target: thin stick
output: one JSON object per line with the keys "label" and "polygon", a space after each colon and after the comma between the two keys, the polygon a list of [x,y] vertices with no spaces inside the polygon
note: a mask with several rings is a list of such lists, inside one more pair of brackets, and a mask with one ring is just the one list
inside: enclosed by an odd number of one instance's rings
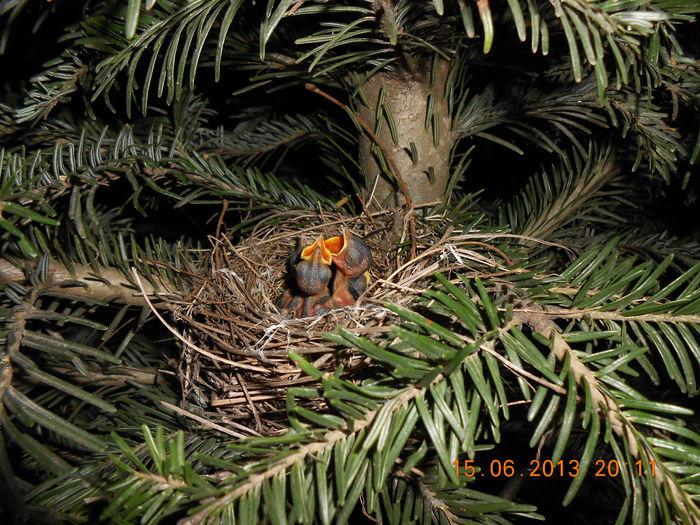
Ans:
{"label": "thin stick", "polygon": [[258,430],[262,431],[263,428],[260,417],[256,408],[253,402],[246,386],[241,376],[238,372],[234,372],[236,378],[241,388],[245,398],[257,424]]}
{"label": "thin stick", "polygon": [[508,266],[512,266],[512,262],[503,251],[490,244],[478,241],[469,241],[461,244],[470,244],[483,246],[492,250],[498,253],[504,260]]}
{"label": "thin stick", "polygon": [[534,375],[519,367],[495,351],[481,344],[480,348],[502,362],[505,366],[518,375],[525,377],[546,387],[560,394],[566,395],[567,390],[555,384]]}
{"label": "thin stick", "polygon": [[409,194],[408,189],[402,176],[393,158],[381,142],[379,138],[359,115],[351,110],[347,105],[341,102],[329,94],[324,92],[316,86],[310,83],[306,83],[304,88],[325,98],[350,114],[357,121],[367,134],[381,150],[390,166],[394,176],[398,182],[406,203],[407,213],[409,216],[409,222],[411,238],[411,259],[415,258],[417,242],[416,224],[412,200]]}
{"label": "thin stick", "polygon": [[170,410],[183,416],[194,420],[204,425],[236,438],[245,438],[250,436],[233,431],[197,415],[180,408],[165,401],[161,401],[162,405]]}

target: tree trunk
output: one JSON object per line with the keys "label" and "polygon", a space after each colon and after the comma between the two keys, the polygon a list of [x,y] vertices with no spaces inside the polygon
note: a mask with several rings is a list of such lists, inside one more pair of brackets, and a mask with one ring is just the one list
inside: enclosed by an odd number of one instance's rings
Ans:
{"label": "tree trunk", "polygon": [[[405,183],[414,206],[419,206],[443,202],[449,178],[450,153],[454,144],[449,107],[446,95],[446,84],[449,67],[448,61],[440,60],[435,65],[431,80],[430,67],[423,72],[377,73],[362,86],[362,93],[367,104],[358,103],[358,115],[373,129],[378,121],[382,121],[376,133],[384,153],[392,157],[394,163]],[[397,180],[391,176],[391,166],[384,170],[378,161],[377,148],[374,139],[364,135],[360,138],[359,157],[360,164],[365,173],[367,197],[372,196],[372,201],[367,205],[373,208],[396,208],[405,202]],[[395,124],[396,135],[393,139],[387,118],[389,112]],[[378,108],[383,87],[384,91],[382,107]]]}

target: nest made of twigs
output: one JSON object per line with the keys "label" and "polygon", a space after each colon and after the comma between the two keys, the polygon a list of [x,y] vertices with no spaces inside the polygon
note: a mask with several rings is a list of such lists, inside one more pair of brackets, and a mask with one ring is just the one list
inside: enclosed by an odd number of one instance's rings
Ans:
{"label": "nest made of twigs", "polygon": [[[226,233],[213,240],[208,266],[187,273],[191,288],[178,300],[171,300],[169,307],[175,318],[186,326],[180,372],[184,395],[232,426],[253,433],[269,434],[287,426],[282,423],[287,389],[293,386],[309,386],[313,381],[290,361],[288,353],[291,348],[323,371],[334,371],[342,364],[347,375],[360,378],[368,363],[362,354],[331,343],[322,336],[343,326],[360,335],[370,336],[385,332],[398,318],[382,305],[386,300],[396,304],[406,304],[423,291],[422,282],[456,254],[454,246],[449,244],[449,235],[439,235],[426,226],[420,229],[415,241],[419,256],[410,259],[410,240],[393,213],[383,212],[351,218],[337,214],[289,213],[261,223],[243,240],[234,244]],[[275,308],[276,299],[283,293],[290,253],[302,242],[314,239],[322,234],[326,238],[340,234],[344,227],[364,239],[372,251],[371,282],[366,292],[354,306],[334,310],[316,317],[289,319]],[[406,247],[397,251],[397,241]],[[434,230],[446,231],[444,225]]]}

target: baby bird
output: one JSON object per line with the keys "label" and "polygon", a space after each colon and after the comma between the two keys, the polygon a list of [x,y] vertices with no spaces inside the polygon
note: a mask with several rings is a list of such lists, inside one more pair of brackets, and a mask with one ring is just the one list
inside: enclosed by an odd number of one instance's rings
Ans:
{"label": "baby bird", "polygon": [[368,269],[372,261],[371,250],[361,238],[344,230],[343,235],[330,238],[324,243],[331,254],[332,260],[336,267],[330,300],[324,303],[325,308],[338,308],[354,304],[361,294],[365,291],[370,279]]}
{"label": "baby bird", "polygon": [[330,299],[330,303],[327,302],[323,305],[329,305],[333,308],[338,308],[353,305],[364,291],[365,291],[370,280],[370,273],[367,271],[357,277],[349,278],[341,272],[337,272],[333,281],[333,291]]}
{"label": "baby bird", "polygon": [[368,245],[358,236],[344,230],[342,236],[335,236],[325,241],[325,245],[332,256],[332,261],[340,272],[349,278],[358,277],[368,270],[372,260],[371,251]]}
{"label": "baby bird", "polygon": [[332,260],[331,254],[325,244],[324,240],[321,235],[313,244],[302,249],[299,262],[294,266],[294,278],[299,289],[305,296],[299,317],[306,317],[316,314],[316,304],[328,295],[328,285],[332,275],[330,267]]}
{"label": "baby bird", "polygon": [[322,300],[326,300],[328,293],[328,287],[332,274],[330,267],[332,261],[332,257],[321,236],[312,244],[304,247],[294,253],[290,259],[292,287],[288,287],[278,300],[277,305],[280,310],[291,313],[295,318],[311,316],[315,314],[317,304]]}

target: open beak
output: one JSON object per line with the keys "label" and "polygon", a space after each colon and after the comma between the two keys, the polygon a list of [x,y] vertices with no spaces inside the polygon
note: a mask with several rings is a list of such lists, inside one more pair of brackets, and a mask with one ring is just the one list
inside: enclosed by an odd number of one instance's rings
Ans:
{"label": "open beak", "polygon": [[328,266],[332,263],[332,254],[322,236],[320,236],[314,243],[303,248],[300,254],[300,259],[308,261],[317,261]]}
{"label": "open beak", "polygon": [[325,246],[331,255],[332,259],[339,271],[349,278],[359,277],[367,271],[372,262],[371,251],[365,242],[359,237],[345,230],[342,236],[331,237],[325,241]]}

